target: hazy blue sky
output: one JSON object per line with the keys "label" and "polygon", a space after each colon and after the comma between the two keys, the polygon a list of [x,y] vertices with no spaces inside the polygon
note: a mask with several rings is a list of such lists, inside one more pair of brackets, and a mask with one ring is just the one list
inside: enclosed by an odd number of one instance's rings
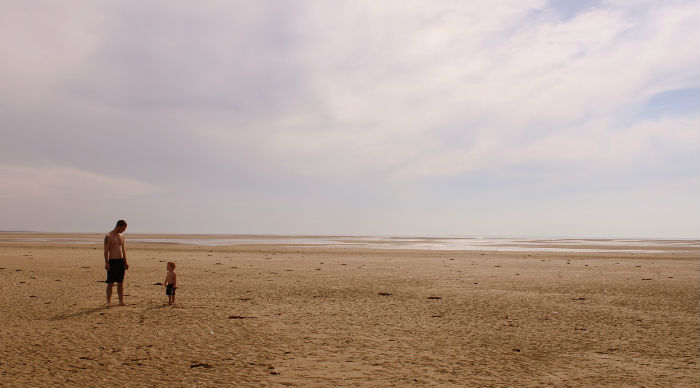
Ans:
{"label": "hazy blue sky", "polygon": [[0,229],[102,232],[110,229],[118,218],[126,219],[132,232],[496,236],[661,237],[700,237],[700,13],[698,1],[541,1],[227,1],[16,1],[0,1]]}

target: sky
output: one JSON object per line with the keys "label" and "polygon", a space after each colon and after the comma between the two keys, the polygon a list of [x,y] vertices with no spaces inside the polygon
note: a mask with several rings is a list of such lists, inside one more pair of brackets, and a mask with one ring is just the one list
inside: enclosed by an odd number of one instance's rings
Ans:
{"label": "sky", "polygon": [[130,233],[184,233],[492,237],[700,238],[700,4],[696,1],[601,0],[347,1],[32,1],[0,1],[0,230],[63,232],[107,232],[119,218],[128,220]]}

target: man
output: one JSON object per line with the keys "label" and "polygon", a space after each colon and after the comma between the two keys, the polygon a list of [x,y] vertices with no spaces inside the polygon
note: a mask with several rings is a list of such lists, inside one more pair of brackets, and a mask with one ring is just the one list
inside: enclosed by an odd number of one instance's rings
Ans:
{"label": "man", "polygon": [[124,240],[122,233],[126,230],[127,224],[125,220],[119,220],[114,229],[105,236],[104,243],[104,250],[105,268],[107,271],[106,290],[107,306],[111,303],[112,290],[115,282],[117,283],[117,289],[119,300],[119,305],[124,305],[123,296],[123,283],[125,272],[129,267],[126,256]]}

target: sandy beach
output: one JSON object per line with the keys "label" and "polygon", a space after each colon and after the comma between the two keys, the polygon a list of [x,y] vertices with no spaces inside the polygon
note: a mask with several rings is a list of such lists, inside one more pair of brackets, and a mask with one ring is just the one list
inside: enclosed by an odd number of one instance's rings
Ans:
{"label": "sandy beach", "polygon": [[[390,387],[700,387],[700,252],[695,248],[640,252],[572,252],[384,249],[264,244],[209,246],[147,242],[126,242],[130,267],[125,279],[126,306],[106,307],[101,235],[84,235],[95,243],[28,241],[9,241],[18,234],[0,233],[0,283],[0,387]],[[177,262],[178,285],[176,305],[168,307],[163,285],[167,261]]]}

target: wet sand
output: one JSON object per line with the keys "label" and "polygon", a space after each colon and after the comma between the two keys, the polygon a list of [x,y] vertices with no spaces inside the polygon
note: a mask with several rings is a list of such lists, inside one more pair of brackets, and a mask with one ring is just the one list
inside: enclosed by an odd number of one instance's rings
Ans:
{"label": "wet sand", "polygon": [[[126,306],[104,307],[105,275],[99,234],[94,244],[0,241],[0,387],[190,387],[197,386],[288,387],[438,387],[543,387],[683,387],[700,386],[700,252],[694,249],[658,252],[524,252],[363,249],[269,245],[201,246],[127,242],[130,267],[125,280]],[[166,261],[176,261],[179,285],[176,304],[168,307],[163,285]]]}

